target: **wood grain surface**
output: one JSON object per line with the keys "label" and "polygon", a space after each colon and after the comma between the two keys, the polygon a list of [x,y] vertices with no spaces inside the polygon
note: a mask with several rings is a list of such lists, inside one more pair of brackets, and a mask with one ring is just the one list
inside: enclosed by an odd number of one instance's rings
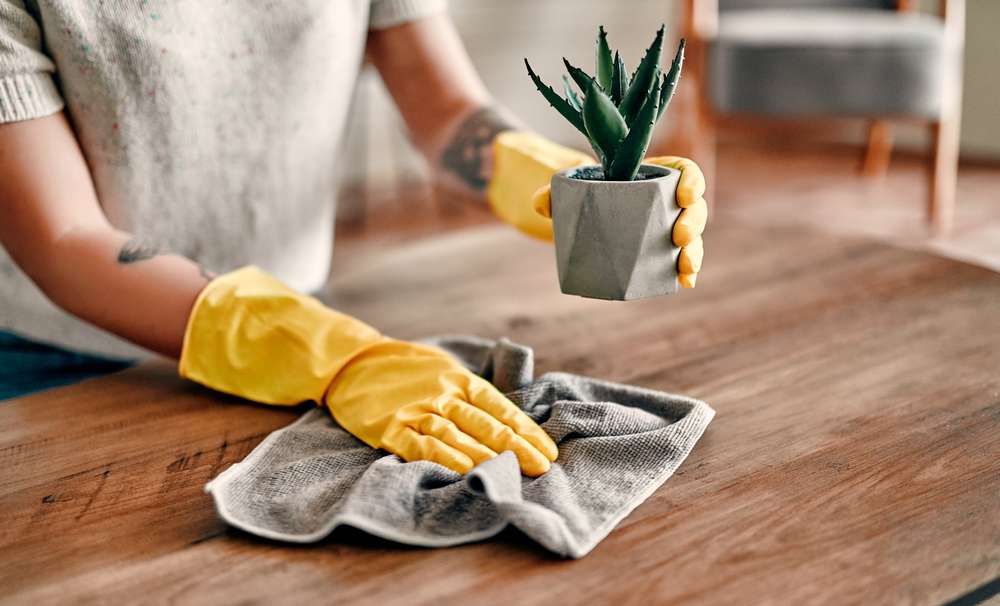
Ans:
{"label": "wood grain surface", "polygon": [[283,546],[223,527],[202,485],[245,455],[269,432],[291,422],[303,409],[274,409],[227,398],[178,380],[166,362],[0,404],[0,602],[32,604],[76,602],[215,603],[251,602],[420,604],[881,603],[941,604],[1000,575],[1000,276],[968,265],[867,241],[837,238],[797,229],[762,229],[732,224],[713,227],[706,239],[706,269],[696,290],[671,297],[624,303],[585,300],[558,294],[552,250],[503,228],[479,228],[382,251],[338,258],[331,303],[402,339],[449,332],[504,336],[535,347],[539,371],[562,370],[686,394],[708,401],[719,413],[680,471],[582,561],[557,560],[512,531],[483,544],[435,550],[402,547],[346,529],[314,547]]}

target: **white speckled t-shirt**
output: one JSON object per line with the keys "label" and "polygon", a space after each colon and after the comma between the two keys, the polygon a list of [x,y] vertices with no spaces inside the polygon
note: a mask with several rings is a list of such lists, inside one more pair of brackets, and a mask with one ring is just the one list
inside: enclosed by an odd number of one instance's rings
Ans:
{"label": "white speckled t-shirt", "polygon": [[[326,279],[331,255],[337,155],[369,28],[386,28],[445,9],[443,0],[89,0],[0,0],[0,122],[28,120],[66,109],[86,157],[105,213],[113,224],[221,273],[252,262],[304,292],[318,289]],[[51,304],[0,248],[0,328],[71,349],[115,355],[138,355],[139,349],[68,315]]]}

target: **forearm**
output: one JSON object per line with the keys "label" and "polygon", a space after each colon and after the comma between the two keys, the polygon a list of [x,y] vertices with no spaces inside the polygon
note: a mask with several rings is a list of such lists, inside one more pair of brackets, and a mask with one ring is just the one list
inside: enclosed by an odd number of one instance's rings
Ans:
{"label": "forearm", "polygon": [[491,179],[494,165],[493,142],[498,134],[505,131],[519,129],[518,123],[500,106],[487,104],[475,108],[461,115],[455,116],[445,132],[445,142],[432,158],[435,165],[439,172],[468,190],[478,194],[484,194]]}
{"label": "forearm", "polygon": [[54,303],[73,315],[143,347],[174,358],[180,355],[187,320],[198,294],[211,278],[198,264],[180,256],[162,253],[124,232],[109,229],[69,231],[59,238],[44,255],[44,262],[33,264],[28,274]]}
{"label": "forearm", "polygon": [[138,245],[129,235],[112,227],[102,212],[87,166],[65,118],[60,114],[21,123],[0,125],[0,224],[0,241],[10,256],[53,302],[80,318],[145,347],[172,357],[180,354],[186,320],[199,291],[208,282],[196,263],[178,256],[155,253],[149,245]]}
{"label": "forearm", "polygon": [[407,126],[410,137],[439,177],[474,193],[484,193],[492,168],[491,145],[496,133],[521,128],[516,119],[494,102],[476,72],[450,20],[442,15],[369,34],[367,51],[393,98]]}

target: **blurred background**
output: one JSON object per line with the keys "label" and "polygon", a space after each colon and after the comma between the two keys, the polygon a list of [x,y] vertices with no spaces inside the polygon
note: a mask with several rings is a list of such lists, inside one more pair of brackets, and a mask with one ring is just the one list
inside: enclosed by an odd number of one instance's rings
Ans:
{"label": "blurred background", "polygon": [[[591,70],[596,27],[605,25],[613,48],[620,48],[630,69],[638,61],[660,23],[668,24],[669,55],[681,34],[689,39],[689,53],[678,95],[661,121],[653,146],[655,152],[691,156],[704,167],[712,182],[712,220],[801,224],[825,230],[871,236],[905,246],[926,248],[1000,271],[1000,36],[1000,1],[945,2],[920,0],[451,0],[451,14],[480,73],[493,94],[532,129],[569,146],[585,149],[586,143],[537,93],[524,71],[524,56],[549,83],[561,82],[561,55]],[[337,237],[349,239],[360,234],[371,246],[440,229],[492,221],[486,209],[437,191],[418,155],[407,143],[404,129],[375,72],[367,68],[357,89],[347,140],[349,164],[344,168]]]}

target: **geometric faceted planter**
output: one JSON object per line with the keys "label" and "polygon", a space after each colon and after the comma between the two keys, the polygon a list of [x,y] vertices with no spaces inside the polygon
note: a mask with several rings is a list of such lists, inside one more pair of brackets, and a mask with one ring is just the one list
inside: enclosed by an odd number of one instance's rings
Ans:
{"label": "geometric faceted planter", "polygon": [[672,244],[672,228],[682,209],[676,205],[675,197],[680,171],[652,165],[642,165],[635,181],[608,181],[577,178],[582,175],[590,177],[601,174],[601,166],[575,167],[552,176],[551,205],[559,280],[562,292],[592,298],[615,300],[628,300],[675,293],[678,289],[677,262],[680,249]]}

